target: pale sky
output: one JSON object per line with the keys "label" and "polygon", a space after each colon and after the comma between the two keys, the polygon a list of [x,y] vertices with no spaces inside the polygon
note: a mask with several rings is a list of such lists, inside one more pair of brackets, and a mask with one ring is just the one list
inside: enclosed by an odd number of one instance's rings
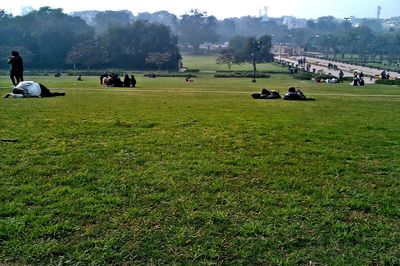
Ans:
{"label": "pale sky", "polygon": [[75,0],[0,0],[0,8],[19,16],[22,7],[29,6],[35,9],[44,6],[49,6],[53,8],[62,8],[66,14],[73,11],[94,10],[130,10],[135,16],[140,12],[153,12],[165,10],[178,16],[182,15],[191,9],[198,9],[202,11],[206,11],[209,15],[213,15],[220,19],[232,17],[239,17],[248,15],[253,16],[258,16],[261,9],[268,6],[268,15],[271,17],[278,17],[286,15],[295,16],[299,18],[316,18],[329,15],[339,18],[352,16],[373,18],[377,18],[377,7],[381,5],[381,18],[386,18],[400,16],[400,0],[283,0],[113,0],[109,1]]}

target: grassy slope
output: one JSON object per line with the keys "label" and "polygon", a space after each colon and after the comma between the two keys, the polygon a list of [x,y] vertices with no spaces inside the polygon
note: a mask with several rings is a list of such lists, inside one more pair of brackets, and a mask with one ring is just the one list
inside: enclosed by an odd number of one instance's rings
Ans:
{"label": "grassy slope", "polygon": [[[339,94],[382,95],[398,94],[399,88],[373,85],[354,89],[346,84],[332,85],[293,81],[281,74],[253,83],[246,79],[215,79],[208,75],[200,75],[192,84],[185,83],[181,78],[147,79],[138,76],[138,89],[124,91],[111,88],[101,89],[97,84],[97,78],[84,77],[85,81],[77,84],[72,78],[34,77],[38,81],[55,88],[66,88],[67,96],[50,99],[2,99],[0,106],[0,138],[18,138],[16,143],[0,143],[0,261],[37,264],[104,264],[128,262],[155,263],[316,264],[398,264],[400,251],[399,222],[399,131],[399,97],[347,97]],[[285,91],[289,85],[299,86],[310,96],[318,97],[316,102],[297,102],[252,100],[249,94],[264,86]],[[0,87],[9,83],[7,77],[0,77]]]}

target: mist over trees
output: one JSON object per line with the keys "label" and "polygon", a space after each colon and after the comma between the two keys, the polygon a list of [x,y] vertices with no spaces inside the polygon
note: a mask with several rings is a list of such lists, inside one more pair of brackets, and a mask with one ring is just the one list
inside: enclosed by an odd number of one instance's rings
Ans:
{"label": "mist over trees", "polygon": [[[345,54],[356,55],[360,58],[400,58],[400,17],[387,21],[368,18],[347,20],[326,16],[311,20],[297,19],[292,17],[266,18],[246,16],[239,18],[229,18],[220,20],[202,11],[194,9],[179,17],[166,11],[160,11],[153,13],[143,12],[135,16],[129,10],[113,11],[91,11],[75,12],[70,15],[63,13],[62,9],[53,9],[49,7],[43,7],[38,10],[34,10],[23,16],[13,16],[0,9],[0,55],[5,62],[11,50],[18,50],[29,68],[52,68],[57,69],[77,67],[90,69],[94,68],[115,67],[139,69],[161,68],[166,69],[177,69],[181,58],[180,51],[195,53],[202,53],[201,45],[205,43],[214,43],[235,42],[238,38],[257,39],[263,36],[269,36],[269,47],[273,45],[288,45],[310,49],[332,55],[336,58],[341,57]],[[230,56],[232,51],[232,43],[226,56]],[[154,62],[155,58],[162,59],[162,63]],[[3,63],[3,68],[8,68],[7,64]]]}

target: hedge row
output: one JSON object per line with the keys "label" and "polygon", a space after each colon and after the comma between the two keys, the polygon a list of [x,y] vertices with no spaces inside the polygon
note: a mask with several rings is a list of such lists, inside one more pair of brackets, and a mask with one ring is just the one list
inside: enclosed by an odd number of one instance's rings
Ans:
{"label": "hedge row", "polygon": [[[186,77],[188,76],[193,77],[197,77],[197,76],[192,74],[186,73],[154,73],[155,78],[156,77]],[[145,77],[153,76],[151,73],[147,73],[142,76],[146,76]]]}
{"label": "hedge row", "polygon": [[388,80],[384,79],[386,80],[375,80],[376,85],[377,84],[390,85],[395,85],[400,86],[400,80]]}
{"label": "hedge row", "polygon": [[[253,74],[253,71],[251,70],[245,71],[247,70],[240,71],[236,71],[220,70],[216,70],[216,72],[217,74],[222,73],[226,73],[230,74],[232,73],[240,75],[244,73],[249,73]],[[290,72],[287,70],[271,70],[269,71],[257,71],[257,73],[266,74],[287,74]]]}
{"label": "hedge row", "polygon": [[[238,74],[232,73],[228,73],[224,74],[215,74],[214,77],[217,78],[252,78],[255,76],[251,73],[242,73]],[[268,78],[272,75],[260,73],[257,73],[255,77],[258,78]]]}

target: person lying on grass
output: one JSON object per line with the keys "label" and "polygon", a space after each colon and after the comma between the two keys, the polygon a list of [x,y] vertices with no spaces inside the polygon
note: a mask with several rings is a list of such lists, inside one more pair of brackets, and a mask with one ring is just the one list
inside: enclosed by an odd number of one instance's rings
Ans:
{"label": "person lying on grass", "polygon": [[252,94],[251,96],[255,99],[280,99],[281,97],[278,91],[272,90],[270,90],[263,88],[261,92],[262,93],[257,93],[257,92]]}
{"label": "person lying on grass", "polygon": [[4,98],[12,97],[15,98],[20,98],[39,97],[48,97],[61,96],[65,96],[65,93],[54,92],[50,92],[50,90],[42,84],[31,81],[24,81],[19,83],[13,88],[12,93],[9,93],[4,96]]}
{"label": "person lying on grass", "polygon": [[286,100],[316,100],[313,98],[307,98],[300,89],[297,89],[293,87],[290,87],[285,95],[283,99]]}

